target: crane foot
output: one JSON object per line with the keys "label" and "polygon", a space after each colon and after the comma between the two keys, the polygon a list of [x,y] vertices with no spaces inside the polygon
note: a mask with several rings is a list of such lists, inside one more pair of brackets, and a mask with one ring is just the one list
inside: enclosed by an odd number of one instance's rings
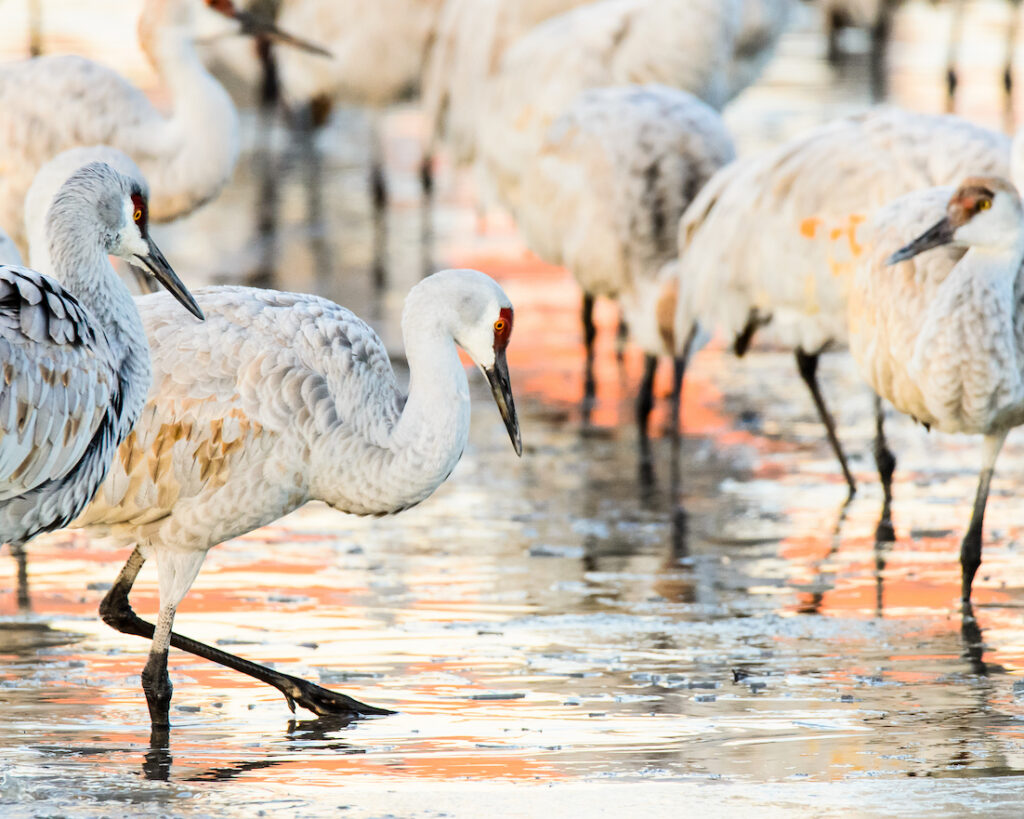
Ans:
{"label": "crane foot", "polygon": [[302,679],[287,675],[281,675],[281,679],[273,683],[284,695],[293,714],[297,704],[320,716],[332,715],[383,716],[394,714],[394,711],[365,704],[347,695],[332,691]]}

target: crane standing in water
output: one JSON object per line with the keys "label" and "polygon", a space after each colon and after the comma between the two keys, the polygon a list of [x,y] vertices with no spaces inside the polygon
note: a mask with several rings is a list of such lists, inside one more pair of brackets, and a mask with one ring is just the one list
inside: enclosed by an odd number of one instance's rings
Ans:
{"label": "crane standing in water", "polygon": [[[106,144],[120,148],[136,161],[152,184],[151,220],[168,221],[191,212],[217,195],[231,175],[239,152],[238,115],[228,95],[203,67],[194,49],[193,0],[147,0],[139,22],[140,42],[171,98],[172,115],[166,117],[134,86],[113,70],[77,55],[54,55],[0,65],[0,109],[5,113],[0,129],[0,222],[24,253],[26,249],[22,212],[25,196],[40,166],[59,153],[72,147]],[[294,43],[295,39],[236,9],[229,0],[205,0],[208,6],[240,22],[247,33],[281,36]]]}
{"label": "crane standing in water", "polygon": [[[1010,174],[1010,139],[952,116],[932,116],[885,108],[829,123],[769,151],[738,160],[720,171],[701,191],[679,224],[679,287],[674,338],[683,361],[707,338],[697,330],[716,328],[732,341],[735,353],[742,356],[760,328],[766,328],[776,342],[794,352],[799,372],[811,394],[852,497],[857,487],[817,381],[817,364],[822,351],[847,343],[847,295],[857,243],[855,230],[876,210],[901,194],[938,184],[950,184],[970,173]],[[884,439],[881,403],[877,403],[875,457],[888,502],[895,460]],[[845,242],[845,257],[836,255],[837,239]]]}
{"label": "crane standing in water", "polygon": [[[201,327],[183,327],[161,293],[136,300],[153,350],[154,381],[150,399],[93,502],[73,524],[136,546],[100,609],[103,619],[117,630],[153,640],[142,680],[154,728],[168,726],[171,689],[166,656],[171,645],[245,673],[280,689],[293,709],[295,702],[317,713],[379,714],[388,712],[172,633],[174,615],[212,546],[268,523],[315,498],[354,515],[385,515],[399,512],[424,500],[447,478],[461,456],[468,437],[470,411],[468,382],[455,345],[461,346],[485,374],[517,454],[522,450],[505,355],[513,321],[511,302],[494,281],[476,270],[435,273],[411,289],[406,301],[402,324],[410,370],[409,395],[400,392],[385,349],[377,335],[350,311],[317,296],[235,287],[205,288],[195,294],[208,319]],[[155,629],[131,610],[127,595],[144,561],[152,555],[158,564],[161,608]]]}
{"label": "crane standing in water", "polygon": [[584,292],[582,316],[586,356],[584,387],[585,409],[595,396],[593,367],[595,331],[593,313],[595,296],[604,296],[616,299],[631,337],[645,352],[645,369],[637,400],[637,421],[641,436],[646,437],[658,356],[674,352],[671,336],[674,313],[673,293],[665,293],[661,270],[676,254],[676,225],[689,203],[709,178],[735,156],[732,141],[717,111],[691,94],[661,85],[626,85],[583,92],[549,128],[536,157],[530,162],[523,179],[518,225],[529,247],[548,262],[567,266]]}
{"label": "crane standing in water", "polygon": [[40,533],[64,527],[83,510],[106,475],[118,445],[125,439],[141,412],[151,379],[148,345],[137,310],[128,291],[109,265],[108,253],[145,268],[200,320],[203,314],[148,235],[146,188],[102,163],[93,163],[75,172],[61,188],[45,218],[55,278],[18,266],[0,266],[0,365],[4,371],[0,395],[0,538],[20,558],[25,542]]}
{"label": "crane standing in water", "polygon": [[1024,287],[1024,212],[1017,189],[1003,178],[967,178],[955,191],[943,186],[905,195],[881,210],[860,233],[865,250],[858,259],[849,295],[850,348],[864,378],[883,398],[924,425],[944,432],[984,435],[982,468],[970,523],[961,545],[962,601],[969,606],[973,580],[981,561],[983,518],[996,458],[1010,429],[1024,422],[1024,312],[1020,308]]}

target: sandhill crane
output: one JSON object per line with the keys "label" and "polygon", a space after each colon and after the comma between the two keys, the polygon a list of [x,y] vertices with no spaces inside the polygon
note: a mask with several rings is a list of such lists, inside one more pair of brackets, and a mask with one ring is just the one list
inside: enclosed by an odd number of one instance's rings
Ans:
{"label": "sandhill crane", "polygon": [[[0,222],[25,253],[27,243],[21,226],[24,198],[38,169],[57,153],[80,145],[113,144],[135,159],[152,183],[151,219],[165,222],[190,212],[217,195],[230,176],[239,152],[238,116],[227,94],[203,67],[193,47],[193,0],[147,0],[139,22],[139,40],[171,98],[172,114],[166,117],[135,87],[113,70],[81,57],[69,55],[48,56],[0,65],[0,110],[4,110],[4,123],[0,130]],[[230,0],[206,0],[208,6],[241,22],[247,32],[277,34],[276,28],[235,10]]]}
{"label": "sandhill crane", "polygon": [[535,27],[506,51],[499,71],[488,84],[487,102],[480,120],[479,149],[486,177],[496,196],[515,213],[519,207],[521,178],[551,122],[567,108],[576,95],[586,89],[630,83],[658,83],[688,91],[719,109],[742,89],[733,83],[750,80],[750,72],[734,70],[745,0],[602,0],[566,12]]}
{"label": "sandhill crane", "polygon": [[594,0],[446,0],[437,25],[437,30],[423,76],[422,105],[429,128],[428,154],[432,154],[437,144],[444,142],[456,164],[465,165],[475,159],[478,122],[485,103],[488,81],[498,68],[504,51],[521,36],[542,21]]}
{"label": "sandhill crane", "polygon": [[568,267],[584,291],[582,316],[586,349],[585,403],[594,396],[593,361],[594,328],[592,314],[595,296],[616,298],[632,338],[645,352],[645,373],[637,402],[637,418],[641,433],[645,434],[658,355],[673,354],[674,344],[662,334],[672,329],[673,309],[669,309],[663,326],[656,320],[662,292],[661,268],[676,256],[676,225],[688,204],[708,179],[735,155],[731,139],[716,110],[689,93],[659,85],[623,86],[583,92],[550,127],[524,177],[517,223],[529,247],[547,261]]}
{"label": "sandhill crane", "polygon": [[[25,198],[23,223],[29,246],[29,264],[33,269],[49,274],[53,271],[48,238],[50,227],[46,217],[57,193],[65,182],[80,168],[94,162],[102,162],[127,178],[138,181],[139,187],[146,188],[145,177],[135,162],[122,151],[106,145],[73,148],[63,152],[48,161],[39,169]],[[139,283],[145,292],[156,292],[159,288],[149,284],[149,277],[139,274]],[[138,268],[132,267],[133,273]]]}
{"label": "sandhill crane", "polygon": [[109,265],[108,253],[144,267],[199,319],[203,314],[149,236],[147,228],[147,190],[103,163],[92,163],[76,171],[61,187],[47,214],[48,240],[55,278],[23,267],[0,266],[0,343],[4,383],[0,393],[0,538],[17,554],[34,535],[65,526],[83,510],[106,475],[117,446],[128,434],[143,407],[151,379],[148,347],[140,319],[129,292]]}
{"label": "sandhill crane", "polygon": [[[316,498],[343,512],[364,515],[394,514],[425,500],[456,466],[467,442],[470,414],[469,385],[456,348],[460,345],[485,374],[517,454],[522,446],[505,358],[513,320],[511,301],[491,278],[474,270],[447,270],[424,279],[407,294],[402,323],[411,379],[407,397],[400,392],[384,346],[375,333],[350,311],[317,296],[235,287],[214,287],[195,291],[207,320],[202,326],[184,326],[161,293],[136,299],[153,351],[154,380],[149,401],[93,502],[73,524],[136,546],[99,611],[115,629],[154,640],[142,679],[154,728],[167,727],[171,687],[166,668],[169,644],[278,687],[292,707],[297,703],[318,713],[378,714],[387,712],[171,633],[174,612],[195,578],[210,547],[267,523]],[[127,595],[145,558],[156,558],[160,583],[160,612],[156,628],[136,617]]]}
{"label": "sandhill crane", "polygon": [[1024,313],[1019,309],[1024,283],[1020,273],[1024,255],[1024,213],[1017,190],[1005,179],[980,177],[966,179],[955,191],[948,187],[927,189],[901,197],[877,212],[873,220],[860,231],[864,250],[856,261],[849,294],[849,345],[862,375],[878,394],[921,423],[944,432],[984,435],[982,468],[971,520],[961,546],[962,600],[969,605],[973,579],[981,560],[983,517],[995,462],[1009,429],[1024,422]]}
{"label": "sandhill crane", "polygon": [[376,209],[382,209],[388,200],[379,127],[379,111],[384,107],[414,96],[418,91],[423,70],[444,0],[272,0],[278,24],[290,30],[310,32],[334,59],[324,59],[315,54],[252,48],[247,44],[220,37],[202,48],[207,64],[224,69],[251,86],[261,74],[264,87],[268,85],[267,72],[273,75],[272,85],[287,108],[305,128],[323,125],[336,105],[362,106],[371,109],[371,185]]}
{"label": "sandhill crane", "polygon": [[[679,288],[674,337],[683,360],[707,339],[698,329],[718,328],[742,356],[758,329],[766,326],[775,342],[794,351],[799,371],[810,391],[852,496],[856,486],[817,382],[816,369],[821,352],[847,343],[846,297],[851,267],[835,263],[835,239],[845,239],[854,250],[856,228],[878,208],[906,192],[961,179],[969,172],[1008,175],[1010,166],[1010,139],[952,116],[931,116],[884,108],[827,124],[767,152],[741,159],[724,168],[705,186],[679,224]],[[895,461],[884,440],[881,407],[878,403],[875,454],[887,501]]]}

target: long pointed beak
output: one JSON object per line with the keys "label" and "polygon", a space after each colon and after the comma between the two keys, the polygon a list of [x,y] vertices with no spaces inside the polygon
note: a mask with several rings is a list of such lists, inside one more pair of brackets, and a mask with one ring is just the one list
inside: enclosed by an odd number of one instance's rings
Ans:
{"label": "long pointed beak", "polygon": [[242,10],[235,10],[233,17],[240,25],[240,33],[255,37],[263,37],[269,40],[283,44],[314,54],[328,58],[333,58],[331,52],[311,42],[295,36],[279,28],[271,21]]}
{"label": "long pointed beak", "polygon": [[494,398],[517,455],[522,456],[522,445],[520,431],[511,388],[505,351],[496,352],[494,367],[488,369],[484,369],[484,373],[491,387]]}
{"label": "long pointed beak", "polygon": [[927,250],[940,246],[951,243],[955,230],[948,217],[944,217],[920,236],[892,254],[886,261],[886,265],[893,265],[911,258]]}
{"label": "long pointed beak", "polygon": [[205,320],[205,316],[192,295],[176,274],[160,250],[153,241],[151,237],[146,236],[149,253],[145,256],[134,255],[134,260],[166,288],[188,311],[201,320]]}

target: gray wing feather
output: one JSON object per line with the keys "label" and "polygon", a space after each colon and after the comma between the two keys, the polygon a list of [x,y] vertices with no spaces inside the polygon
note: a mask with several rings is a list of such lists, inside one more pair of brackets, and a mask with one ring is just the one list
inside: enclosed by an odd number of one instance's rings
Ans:
{"label": "gray wing feather", "polygon": [[0,265],[0,501],[16,497],[49,480],[63,477],[79,462],[99,426],[118,388],[116,369],[104,335],[95,331],[92,319],[80,304],[54,280],[29,269]]}

